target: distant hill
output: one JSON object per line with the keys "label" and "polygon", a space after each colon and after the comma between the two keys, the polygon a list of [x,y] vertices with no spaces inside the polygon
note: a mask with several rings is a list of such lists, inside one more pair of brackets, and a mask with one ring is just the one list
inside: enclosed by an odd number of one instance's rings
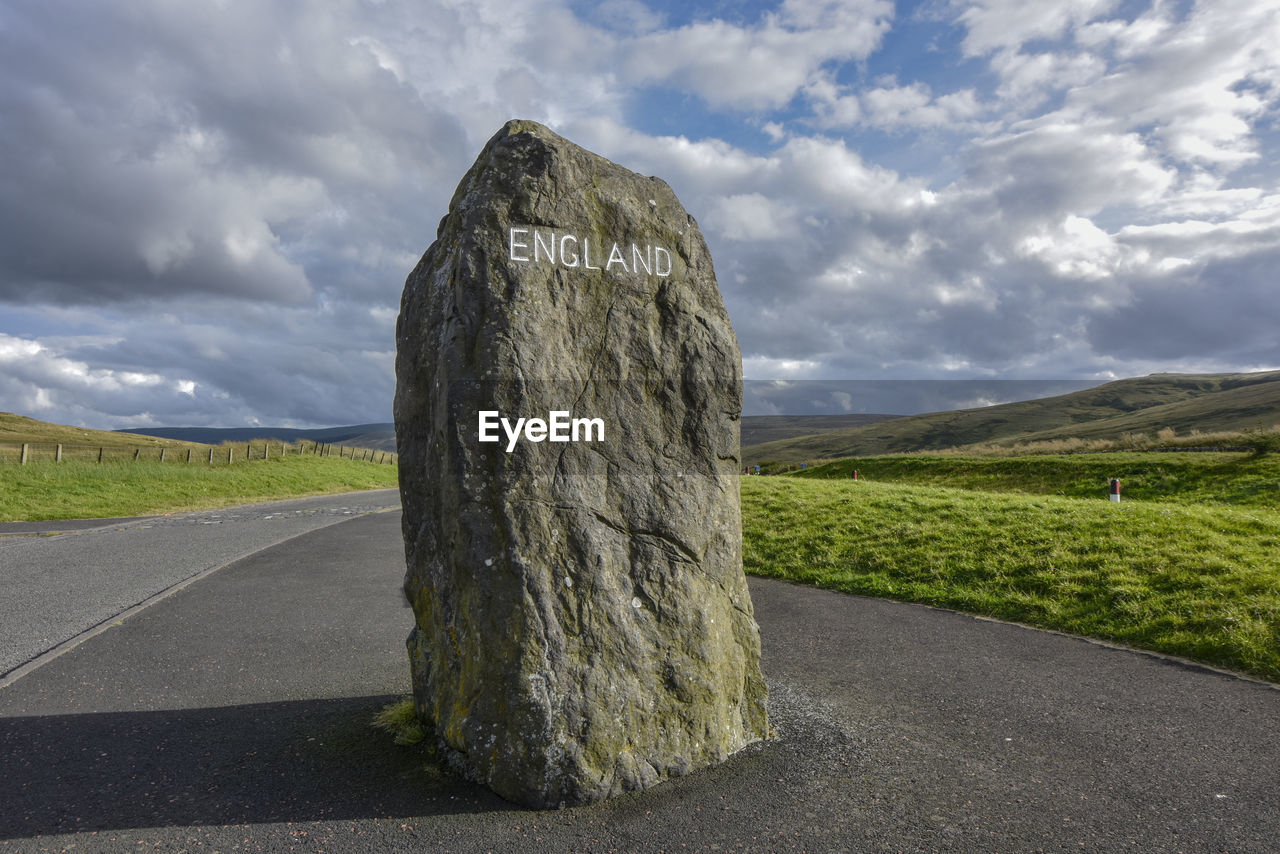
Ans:
{"label": "distant hill", "polygon": [[838,415],[789,415],[745,416],[741,417],[741,446],[746,446],[863,426],[900,417],[888,414],[842,414]]}
{"label": "distant hill", "polygon": [[270,439],[293,443],[301,440],[340,445],[346,445],[392,452],[396,450],[393,423],[374,423],[341,427],[310,429],[259,427],[237,428],[170,427],[150,428],[138,428],[131,432],[148,436],[159,437],[187,442],[196,442],[216,445],[225,442],[244,442],[256,439]]}
{"label": "distant hill", "polygon": [[945,449],[981,443],[1004,443],[1070,438],[1118,438],[1125,432],[1155,432],[1167,426],[1179,432],[1252,429],[1280,423],[1280,372],[1242,374],[1164,374],[1121,380],[1065,395],[993,406],[903,417],[863,426],[744,447],[744,461],[793,461]]}

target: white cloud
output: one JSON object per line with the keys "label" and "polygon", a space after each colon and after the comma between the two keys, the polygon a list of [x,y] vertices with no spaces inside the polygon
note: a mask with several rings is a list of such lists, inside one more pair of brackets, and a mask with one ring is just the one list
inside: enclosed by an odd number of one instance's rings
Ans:
{"label": "white cloud", "polygon": [[969,27],[965,47],[973,55],[990,55],[990,66],[1001,81],[997,94],[1012,108],[1023,110],[1048,101],[1056,93],[1066,93],[1061,107],[1052,114],[1052,120],[1105,128],[1114,133],[1139,132],[1146,143],[1177,162],[1228,171],[1258,158],[1253,127],[1280,99],[1280,8],[1274,4],[1235,0],[1197,4],[1179,21],[1174,5],[1157,1],[1131,21],[1102,18],[1118,4],[1091,0],[1045,4],[1002,2],[968,6],[958,17]]}
{"label": "white cloud", "polygon": [[964,89],[935,98],[928,85],[918,82],[906,86],[892,85],[869,90],[862,94],[861,102],[868,124],[879,127],[898,128],[954,127],[977,116],[982,110],[973,89]]}
{"label": "white cloud", "polygon": [[797,212],[789,206],[758,193],[732,195],[721,198],[703,219],[706,225],[731,241],[746,242],[763,240],[776,241],[796,238],[799,227]]}
{"label": "white cloud", "polygon": [[636,83],[656,83],[695,93],[714,106],[761,109],[783,106],[818,77],[822,67],[829,62],[865,58],[879,43],[893,15],[893,4],[882,0],[854,0],[848,3],[831,0],[786,0],[776,13],[767,13],[759,24],[747,28],[716,19],[692,23],[679,29],[656,32],[639,37],[627,46],[626,73]]}
{"label": "white cloud", "polygon": [[170,385],[163,374],[93,367],[86,361],[70,358],[38,341],[0,333],[0,391],[6,401],[13,401],[18,411],[40,414],[52,410],[69,411],[73,409],[99,408],[118,409],[120,404],[132,411],[141,401],[150,401],[167,386],[181,394],[189,381],[180,379]]}
{"label": "white cloud", "polygon": [[1112,236],[1084,217],[1069,215],[1053,228],[1043,227],[1022,239],[1016,248],[1025,257],[1036,258],[1051,266],[1058,275],[1067,279],[1094,279],[1112,275],[1119,256],[1119,250]]}
{"label": "white cloud", "polygon": [[1074,26],[1078,26],[1112,10],[1119,5],[1119,0],[1058,0],[1054,2],[1027,2],[1023,0],[976,0],[976,2],[955,3],[961,10],[958,17],[968,30],[962,46],[968,55],[982,55],[1005,48],[1018,46],[1035,39],[1056,40]]}
{"label": "white cloud", "polygon": [[1057,92],[1084,86],[1101,78],[1106,72],[1107,64],[1102,58],[1088,53],[1072,53],[1068,51],[1026,54],[1015,50],[1003,50],[991,58],[990,65],[1001,81],[996,95],[1024,109],[1040,105]]}
{"label": "white cloud", "polygon": [[1156,204],[1175,183],[1176,173],[1160,161],[1137,134],[1112,134],[1093,127],[1069,124],[1049,124],[984,141],[975,147],[973,171],[967,180],[971,186],[993,189],[992,199],[1006,211],[1039,220],[1054,219],[1067,214],[1091,215],[1112,206]]}

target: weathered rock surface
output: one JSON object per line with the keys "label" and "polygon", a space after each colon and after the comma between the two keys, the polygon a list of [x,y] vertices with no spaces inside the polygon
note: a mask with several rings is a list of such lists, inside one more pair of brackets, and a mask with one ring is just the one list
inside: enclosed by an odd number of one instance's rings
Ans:
{"label": "weathered rock surface", "polygon": [[[758,633],[742,569],[738,481],[742,362],[701,232],[663,181],[634,174],[530,122],[512,121],[491,139],[461,182],[433,243],[406,282],[398,328],[396,419],[407,565],[405,590],[417,620],[408,642],[417,711],[454,767],[512,800],[540,807],[589,802],[626,790],[641,789],[723,759],[768,733]],[[543,419],[556,410],[602,421],[603,437],[589,442],[516,441],[480,442],[479,412]]]}

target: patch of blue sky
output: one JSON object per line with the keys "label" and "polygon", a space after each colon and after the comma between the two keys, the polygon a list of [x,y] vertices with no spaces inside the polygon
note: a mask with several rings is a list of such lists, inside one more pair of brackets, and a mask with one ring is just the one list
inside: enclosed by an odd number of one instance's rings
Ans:
{"label": "patch of blue sky", "polygon": [[1271,113],[1255,121],[1252,136],[1257,157],[1245,163],[1230,174],[1226,183],[1227,187],[1257,187],[1268,193],[1280,193],[1280,114]]}
{"label": "patch of blue sky", "polygon": [[890,170],[905,178],[912,178],[924,181],[928,189],[935,191],[943,190],[963,175],[970,143],[969,135],[938,128],[918,129],[911,128],[894,131],[886,131],[874,128],[860,128],[839,134],[849,148],[857,152],[866,163]]}
{"label": "patch of blue sky", "polygon": [[762,153],[772,148],[769,136],[762,128],[772,118],[752,118],[739,111],[713,108],[697,95],[684,91],[658,86],[650,86],[635,92],[629,97],[626,121],[634,129],[651,136],[682,136],[695,141],[711,138],[719,139],[754,153]]}
{"label": "patch of blue sky", "polygon": [[36,339],[53,336],[100,334],[106,328],[95,312],[70,311],[58,308],[50,309],[47,305],[26,306],[9,304],[5,306],[3,319],[0,323],[0,332],[17,338]]}
{"label": "patch of blue sky", "polygon": [[970,88],[994,90],[995,79],[983,58],[965,58],[960,47],[965,35],[964,28],[938,11],[934,2],[899,3],[890,28],[884,35],[878,48],[863,62],[846,63],[838,69],[835,78],[838,84],[860,88],[879,85],[890,78],[903,86],[918,82],[928,85],[935,96]]}
{"label": "patch of blue sky", "polygon": [[732,0],[700,0],[696,2],[682,2],[678,0],[652,0],[645,4],[652,10],[665,18],[668,27],[678,28],[700,21],[720,20],[739,26],[750,26],[760,22],[767,13],[776,11],[782,4],[777,2],[736,2]]}
{"label": "patch of blue sky", "polygon": [[700,0],[696,2],[680,2],[676,0],[603,0],[570,0],[569,7],[578,16],[596,26],[618,33],[634,32],[636,19],[635,7],[642,7],[657,19],[656,23],[663,29],[678,29],[699,22],[718,20],[738,26],[747,27],[761,22],[766,14],[776,11],[781,4],[777,2],[736,2],[732,0]]}

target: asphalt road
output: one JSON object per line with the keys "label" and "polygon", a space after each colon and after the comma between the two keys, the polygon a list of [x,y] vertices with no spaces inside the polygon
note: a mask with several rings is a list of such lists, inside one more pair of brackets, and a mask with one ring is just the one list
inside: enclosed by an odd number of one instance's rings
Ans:
{"label": "asphalt road", "polygon": [[173,586],[289,538],[365,513],[399,507],[398,490],[390,489],[256,504],[167,516],[109,520],[0,523],[0,675],[0,685],[11,672],[52,649],[118,617],[136,605]]}
{"label": "asphalt road", "polygon": [[368,725],[372,714],[408,689],[403,641],[412,619],[397,589],[403,572],[398,513],[371,514],[291,539],[208,575],[0,689],[0,851],[547,851],[1010,851],[1275,852],[1280,829],[1280,689],[1174,662],[963,615],[753,579],[751,587],[762,635],[775,739],[749,748],[719,767],[595,806],[557,811],[527,811],[438,771],[417,748],[398,747]]}

